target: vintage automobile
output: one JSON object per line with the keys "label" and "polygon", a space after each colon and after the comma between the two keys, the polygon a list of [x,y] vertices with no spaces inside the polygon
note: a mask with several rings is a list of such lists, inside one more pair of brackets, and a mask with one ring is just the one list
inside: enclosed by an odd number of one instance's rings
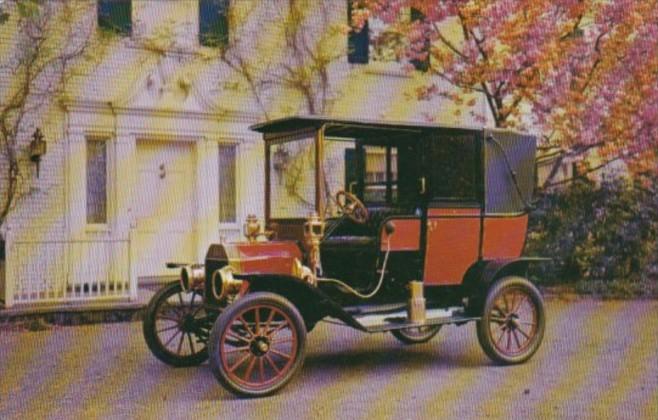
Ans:
{"label": "vintage automobile", "polygon": [[244,225],[244,242],[211,244],[203,264],[169,263],[168,267],[180,270],[180,281],[167,284],[151,300],[142,326],[146,341],[155,356],[172,366],[192,366],[209,359],[211,370],[220,383],[237,395],[256,396],[271,394],[286,385],[303,364],[306,336],[320,321],[337,323],[368,333],[389,332],[405,345],[430,341],[445,324],[461,325],[475,320],[478,340],[486,355],[499,364],[525,363],[538,349],[545,331],[545,310],[540,292],[526,277],[529,264],[543,259],[522,257],[534,180],[535,137],[510,131],[299,116],[254,125],[252,129],[263,134],[265,145],[265,225],[252,215]]}

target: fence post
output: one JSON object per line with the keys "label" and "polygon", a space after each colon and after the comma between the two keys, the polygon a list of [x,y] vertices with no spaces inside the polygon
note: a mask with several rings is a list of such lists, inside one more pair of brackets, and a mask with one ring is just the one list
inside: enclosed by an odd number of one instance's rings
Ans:
{"label": "fence post", "polygon": [[129,286],[130,290],[130,300],[133,301],[137,300],[138,296],[138,285],[136,268],[133,263],[132,259],[134,254],[133,249],[134,246],[132,238],[134,229],[131,227],[128,232],[128,270],[130,278],[130,282]]}
{"label": "fence post", "polygon": [[5,272],[4,276],[5,298],[5,307],[10,309],[14,304],[14,299],[15,287],[14,282],[16,281],[16,277],[14,274],[14,266],[11,261],[16,261],[16,259],[13,255],[13,239],[9,227],[7,227],[5,231]]}

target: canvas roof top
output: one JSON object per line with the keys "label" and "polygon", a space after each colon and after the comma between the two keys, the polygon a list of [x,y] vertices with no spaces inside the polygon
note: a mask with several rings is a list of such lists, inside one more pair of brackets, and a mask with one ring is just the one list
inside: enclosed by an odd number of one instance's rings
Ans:
{"label": "canvas roof top", "polygon": [[355,119],[351,120],[321,116],[305,116],[304,115],[281,118],[253,125],[249,129],[265,134],[274,135],[309,130],[318,130],[322,125],[327,124],[331,126],[328,130],[327,135],[337,135],[349,137],[357,137],[362,136],[366,133],[396,131],[400,133],[406,132],[411,133],[440,129],[447,129],[477,131],[483,130],[483,127],[464,127],[417,122],[403,122],[361,119]]}

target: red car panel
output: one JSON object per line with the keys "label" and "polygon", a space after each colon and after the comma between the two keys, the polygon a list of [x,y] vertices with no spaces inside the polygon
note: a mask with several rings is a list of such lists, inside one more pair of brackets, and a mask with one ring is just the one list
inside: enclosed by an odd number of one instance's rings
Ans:
{"label": "red car panel", "polygon": [[224,245],[229,260],[229,264],[240,274],[291,274],[293,271],[293,264],[295,259],[303,260],[301,251],[295,242],[287,241],[275,241],[273,242],[237,243]]}
{"label": "red car panel", "polygon": [[458,285],[462,283],[464,272],[478,259],[480,231],[480,208],[443,208],[441,209],[428,209],[428,216],[427,243],[424,268],[424,281],[426,285]]}

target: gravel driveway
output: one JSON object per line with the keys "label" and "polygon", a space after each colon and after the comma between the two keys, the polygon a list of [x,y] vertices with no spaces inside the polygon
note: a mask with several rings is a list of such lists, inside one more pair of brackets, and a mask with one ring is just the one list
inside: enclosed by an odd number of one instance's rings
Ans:
{"label": "gravel driveway", "polygon": [[206,365],[184,369],[168,368],[153,357],[143,343],[140,323],[130,323],[63,327],[37,332],[0,332],[0,418],[190,418],[382,419],[427,418],[588,418],[617,419],[658,418],[658,301],[605,302],[586,300],[571,302],[550,299],[547,303],[548,324],[544,343],[533,359],[521,366],[501,367],[493,365],[479,348],[473,324],[460,327],[446,327],[430,343],[414,346],[402,346],[389,334],[367,335],[342,327],[322,323],[309,336],[307,356],[303,370],[286,389],[275,396],[251,400],[237,399],[220,387]]}

